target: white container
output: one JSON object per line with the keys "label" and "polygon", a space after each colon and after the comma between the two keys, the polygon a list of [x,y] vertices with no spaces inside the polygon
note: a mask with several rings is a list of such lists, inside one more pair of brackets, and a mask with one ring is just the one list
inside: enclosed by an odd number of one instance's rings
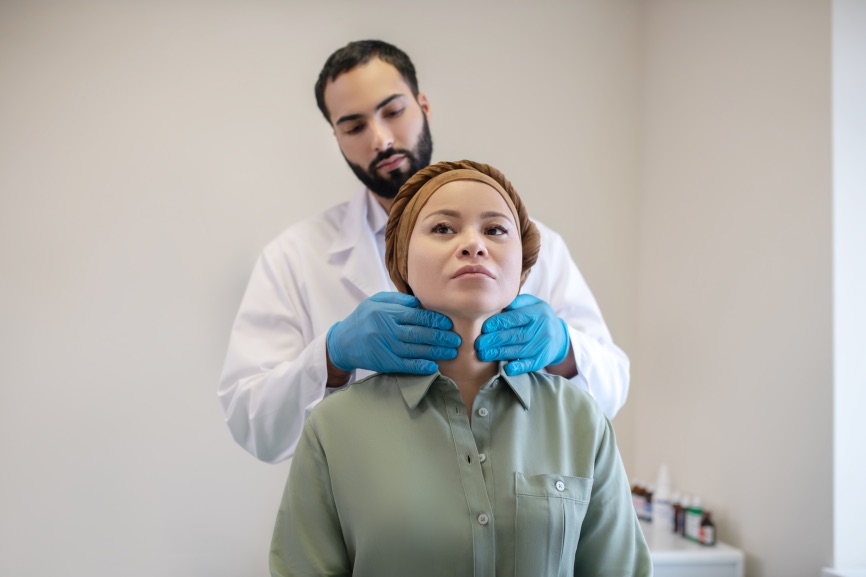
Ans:
{"label": "white container", "polygon": [[674,527],[674,511],[672,501],[672,493],[670,477],[667,465],[663,463],[660,468],[653,497],[653,507],[652,522],[653,530],[661,532],[673,533]]}

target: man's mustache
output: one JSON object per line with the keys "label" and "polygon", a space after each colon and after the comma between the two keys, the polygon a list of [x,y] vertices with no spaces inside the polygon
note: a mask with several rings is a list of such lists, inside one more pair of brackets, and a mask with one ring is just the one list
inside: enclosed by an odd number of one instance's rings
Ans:
{"label": "man's mustache", "polygon": [[373,161],[370,164],[368,168],[371,173],[376,173],[376,166],[382,161],[396,154],[401,154],[406,156],[410,161],[414,161],[414,157],[410,151],[405,149],[398,149],[390,148],[377,154]]}

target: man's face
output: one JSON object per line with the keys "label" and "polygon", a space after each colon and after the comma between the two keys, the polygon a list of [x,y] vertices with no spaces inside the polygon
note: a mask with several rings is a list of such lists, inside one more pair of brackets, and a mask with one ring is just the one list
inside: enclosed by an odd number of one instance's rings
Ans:
{"label": "man's face", "polygon": [[367,63],[340,75],[325,87],[324,98],[341,152],[356,176],[373,192],[384,199],[391,200],[407,179],[429,164],[432,154],[432,141],[427,120],[429,105],[425,96],[420,92],[416,101],[410,88],[395,67],[375,57]]}

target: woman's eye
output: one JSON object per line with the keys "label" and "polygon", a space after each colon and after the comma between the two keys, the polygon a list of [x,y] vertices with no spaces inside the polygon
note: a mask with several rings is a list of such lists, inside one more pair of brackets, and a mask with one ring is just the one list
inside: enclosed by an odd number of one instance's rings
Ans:
{"label": "woman's eye", "polygon": [[496,225],[488,228],[486,234],[494,236],[503,235],[507,234],[508,230],[504,227],[500,225]]}
{"label": "woman's eye", "polygon": [[432,232],[436,234],[448,234],[453,232],[453,229],[449,224],[439,223],[432,228]]}

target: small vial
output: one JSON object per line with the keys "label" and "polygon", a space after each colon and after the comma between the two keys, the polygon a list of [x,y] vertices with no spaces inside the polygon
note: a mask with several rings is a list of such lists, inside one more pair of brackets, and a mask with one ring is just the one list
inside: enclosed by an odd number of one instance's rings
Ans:
{"label": "small vial", "polygon": [[675,492],[672,499],[672,533],[679,533],[680,531],[681,516],[682,506],[682,501],[679,493]]}
{"label": "small vial", "polygon": [[645,520],[652,522],[653,517],[653,499],[655,491],[655,485],[649,485],[646,491]]}
{"label": "small vial", "polygon": [[695,542],[699,542],[699,536],[703,513],[703,509],[701,499],[697,496],[692,499],[691,504],[685,515],[685,537]]}
{"label": "small vial", "polygon": [[686,535],[686,516],[689,509],[691,505],[691,499],[686,495],[682,500],[680,504],[680,509],[677,514],[677,526],[679,535],[685,537]]}
{"label": "small vial", "polygon": [[715,527],[712,521],[710,512],[704,510],[699,532],[699,542],[703,545],[710,546],[715,545],[716,541],[715,531]]}

